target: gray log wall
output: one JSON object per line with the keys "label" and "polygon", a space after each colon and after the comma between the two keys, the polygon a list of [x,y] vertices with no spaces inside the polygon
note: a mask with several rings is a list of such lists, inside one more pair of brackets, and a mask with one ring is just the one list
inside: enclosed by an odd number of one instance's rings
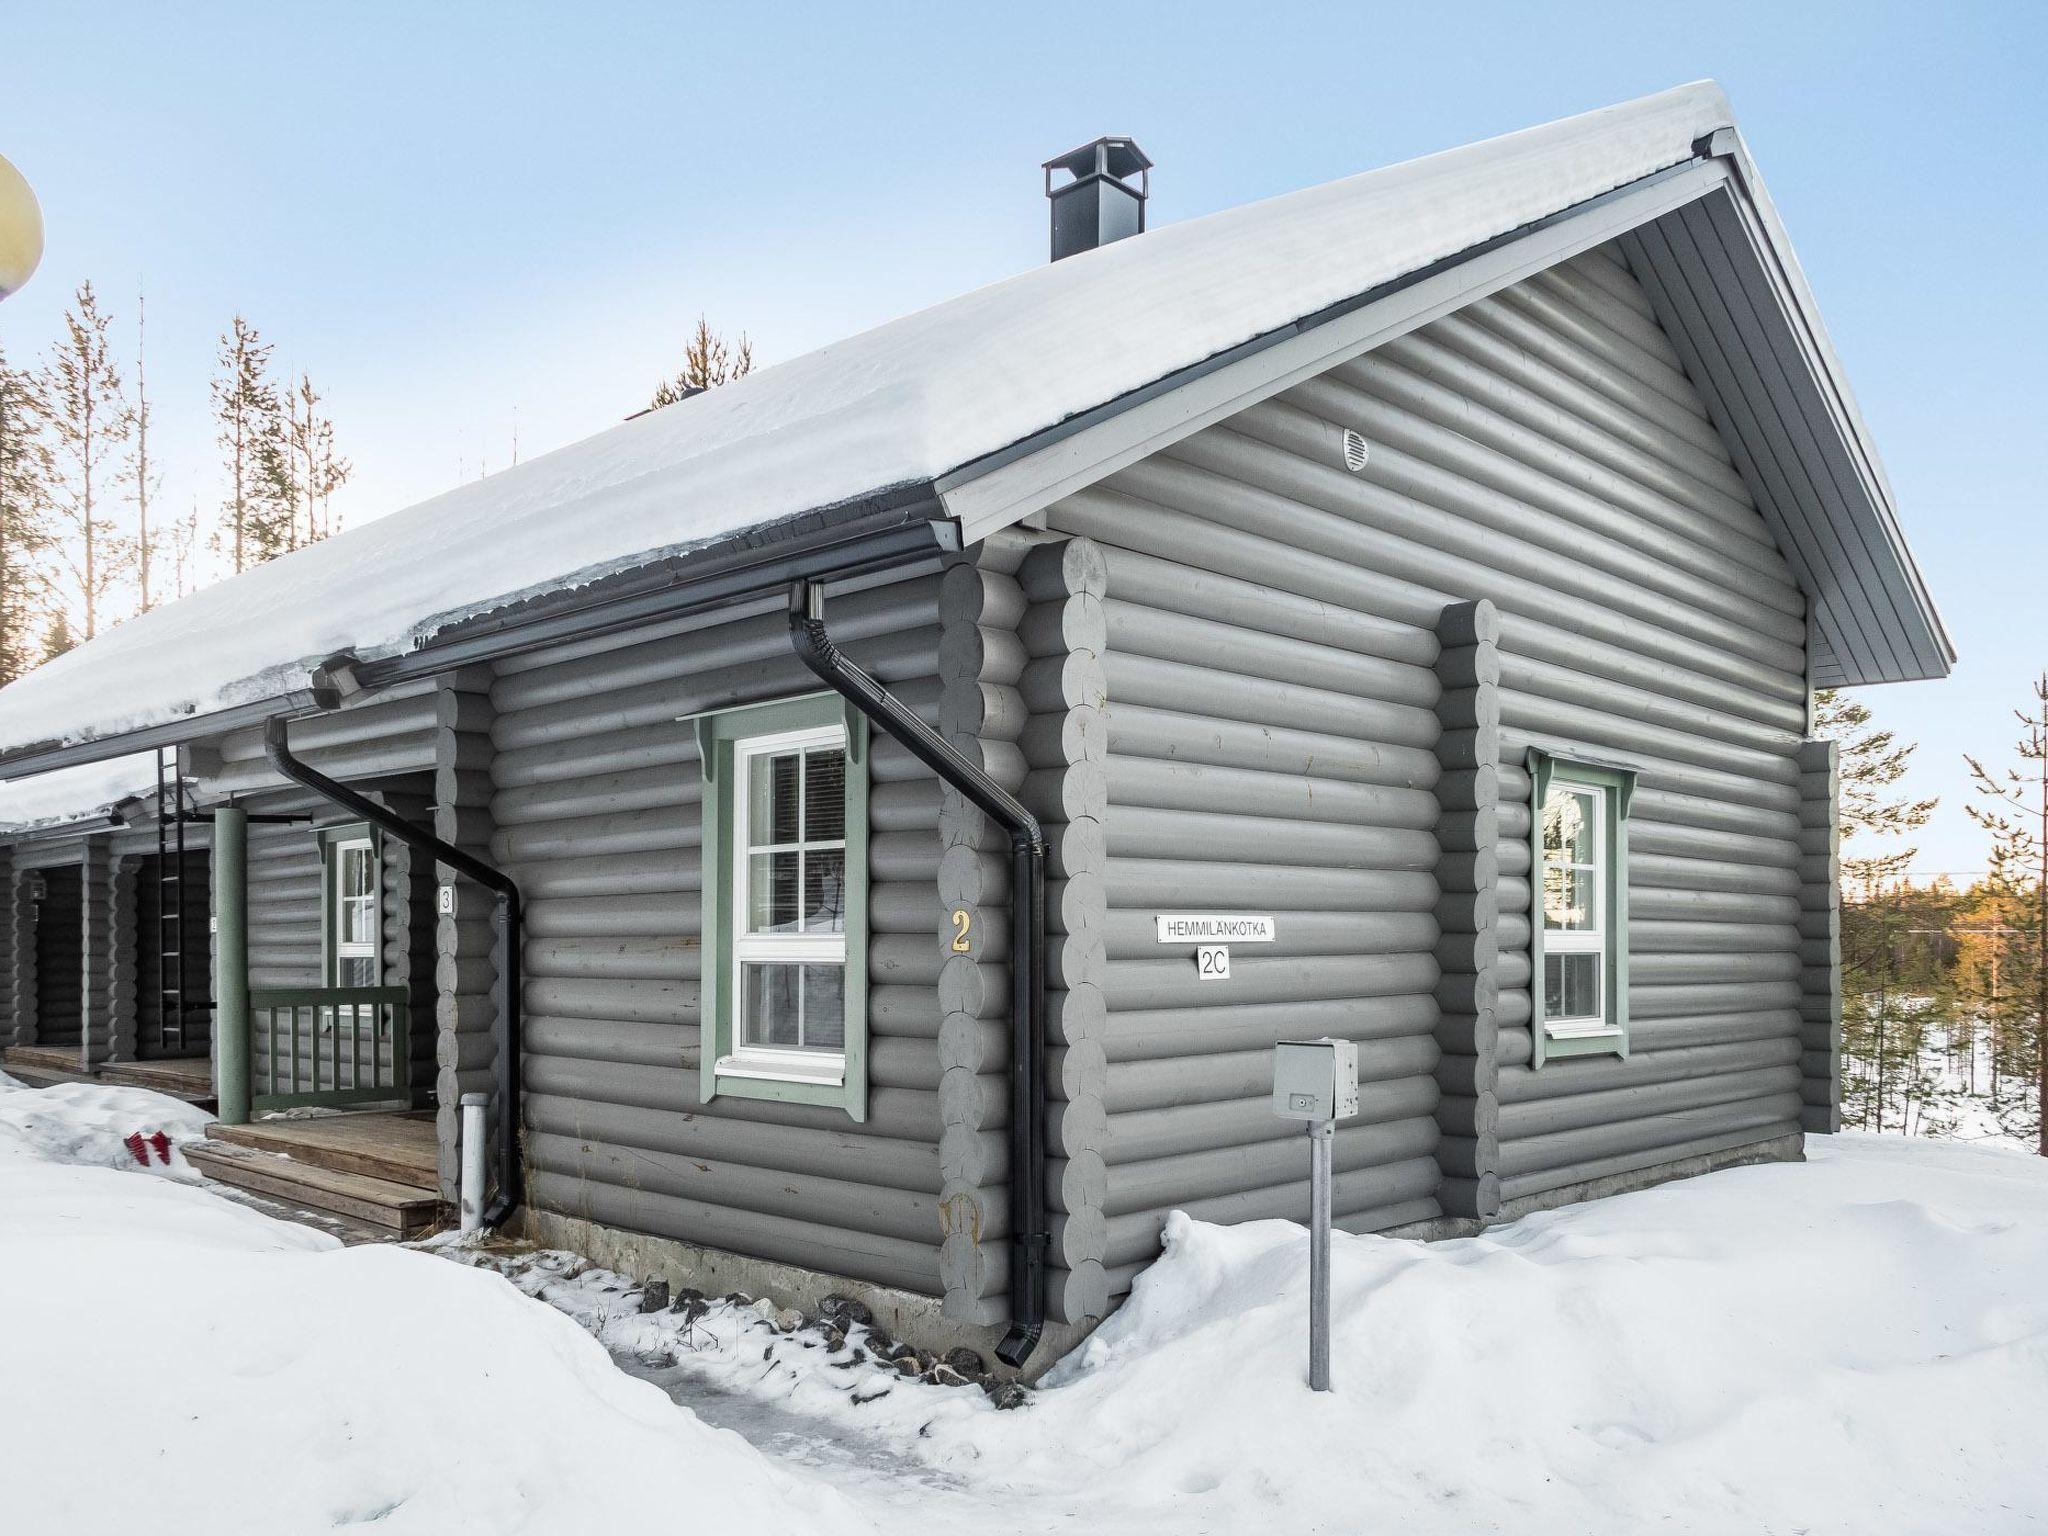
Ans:
{"label": "gray log wall", "polygon": [[[450,885],[453,911],[436,915],[434,952],[437,983],[437,1066],[438,1178],[444,1196],[452,1200],[460,1194],[460,1100],[466,1092],[492,1092],[495,1066],[496,986],[501,957],[494,921],[495,899],[491,893],[437,865],[437,879]],[[478,669],[444,679],[436,700],[434,829],[438,837],[488,861],[495,824],[492,818],[491,729],[495,716],[490,699],[490,675]]]}
{"label": "gray log wall", "polygon": [[[1459,1215],[1800,1130],[1804,1008],[1802,928],[1822,927],[1802,862],[1802,819],[1826,820],[1825,787],[1803,777],[1805,603],[1638,285],[1609,250],[1535,277],[1247,410],[1056,504],[1047,526],[1095,541],[1108,564],[1109,1227],[1112,1289],[1154,1251],[1159,1214],[1175,1205],[1220,1218],[1301,1214],[1304,1159],[1262,1101],[1273,1040],[1328,1031],[1360,1040],[1365,1113],[1337,1133],[1337,1212],[1356,1228]],[[1531,745],[1640,770],[1632,827],[1631,1055],[1530,1063],[1529,779],[1523,765]],[[1151,941],[1150,914],[1171,909],[1275,913],[1281,942],[1233,951],[1233,981],[1208,987]],[[1346,466],[1346,429],[1367,440],[1363,471]],[[1482,601],[1498,612],[1498,641],[1474,617]]]}
{"label": "gray log wall", "polygon": [[[1154,458],[1056,506],[1049,524],[1092,540],[1105,560],[1107,787],[1106,1267],[1113,1295],[1155,1254],[1163,1217],[1176,1207],[1211,1221],[1307,1215],[1306,1139],[1270,1112],[1271,1049],[1278,1040],[1328,1034],[1361,1041],[1362,1116],[1336,1131],[1333,1215],[1348,1230],[1370,1230],[1438,1217],[1438,838],[1438,598],[1379,613],[1353,564],[1290,542],[1290,529],[1270,516],[1233,529],[1184,508],[1195,481],[1181,464]],[[1153,916],[1164,911],[1273,913],[1277,943],[1234,948],[1229,982],[1199,981],[1190,949],[1157,944]],[[1217,483],[1220,505],[1238,501],[1240,491]]]}
{"label": "gray log wall", "polygon": [[1801,786],[1802,910],[1800,919],[1802,971],[1801,1041],[1802,1045],[1802,1123],[1806,1132],[1826,1134],[1841,1130],[1841,1027],[1839,787],[1838,747],[1832,740],[1811,740],[1801,748]]}
{"label": "gray log wall", "polygon": [[[520,882],[527,900],[524,1139],[532,1202],[559,1213],[943,1297],[941,1200],[940,783],[893,742],[877,734],[871,749],[868,1119],[856,1123],[840,1110],[725,1096],[702,1102],[699,1079],[701,777],[693,728],[682,718],[705,710],[820,691],[792,652],[780,608],[741,618],[653,627],[502,663],[492,687],[492,853]],[[936,727],[940,722],[938,577],[925,577],[864,592],[834,592],[828,609],[833,637]]]}

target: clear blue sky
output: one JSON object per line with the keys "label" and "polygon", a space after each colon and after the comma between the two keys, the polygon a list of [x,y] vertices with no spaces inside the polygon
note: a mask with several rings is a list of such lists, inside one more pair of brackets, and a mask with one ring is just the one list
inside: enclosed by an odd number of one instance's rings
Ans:
{"label": "clear blue sky", "polygon": [[1043,260],[1046,234],[1037,162],[1101,132],[1133,133],[1156,160],[1154,217],[1180,219],[1707,76],[1723,82],[1781,208],[1892,476],[1907,528],[1965,659],[1950,681],[1873,691],[1868,700],[1920,747],[1918,786],[1945,799],[1919,863],[1928,870],[1979,867],[1959,752],[1999,753],[2030,677],[2048,663],[2041,453],[2048,337],[2038,265],[2045,225],[2048,25],[2040,5],[1779,4],[1320,5],[910,6],[11,4],[0,27],[0,146],[39,190],[50,235],[41,274],[0,310],[0,338],[16,357],[41,350],[73,285],[90,276],[129,322],[138,279],[148,287],[152,376],[173,504],[218,496],[204,411],[212,339],[238,308],[324,389],[357,475],[343,506],[359,522],[509,461],[515,417],[524,456],[576,439],[639,407],[701,310],[773,361]]}

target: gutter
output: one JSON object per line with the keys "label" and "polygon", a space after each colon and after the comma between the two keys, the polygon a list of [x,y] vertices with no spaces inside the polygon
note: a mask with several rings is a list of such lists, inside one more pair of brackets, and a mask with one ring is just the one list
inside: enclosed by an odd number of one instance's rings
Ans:
{"label": "gutter", "polygon": [[523,917],[521,895],[516,882],[502,870],[408,822],[377,802],[330,778],[292,755],[289,745],[287,717],[277,715],[266,722],[264,745],[267,763],[284,778],[307,789],[492,891],[496,898],[496,921],[503,944],[498,976],[498,1034],[496,1056],[498,1112],[495,1154],[496,1193],[482,1215],[483,1226],[497,1228],[520,1202],[522,1178],[518,1150],[521,1090]]}
{"label": "gutter", "polygon": [[1046,946],[1045,837],[1038,819],[1009,792],[964,757],[908,707],[836,648],[824,624],[822,586],[799,578],[789,588],[789,623],[793,649],[808,668],[1008,833],[1011,853],[1011,930],[1010,1213],[1010,1327],[995,1351],[1005,1365],[1020,1367],[1035,1350],[1044,1329],[1049,1235],[1045,1204],[1044,1073]]}
{"label": "gutter", "polygon": [[[350,661],[359,688],[379,689],[560,644],[751,602],[779,599],[790,581],[804,577],[846,581],[902,568],[959,549],[958,530],[927,484],[809,518],[812,528],[755,543],[673,557],[592,585],[451,624],[400,655]],[[0,781],[16,779],[265,725],[273,718],[301,718],[334,709],[338,698],[317,681],[230,707],[75,743],[45,742],[0,754]]]}

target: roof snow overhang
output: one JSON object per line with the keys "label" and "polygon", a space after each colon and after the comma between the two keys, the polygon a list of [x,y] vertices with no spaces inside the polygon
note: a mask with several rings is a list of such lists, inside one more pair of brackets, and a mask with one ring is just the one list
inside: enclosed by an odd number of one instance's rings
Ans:
{"label": "roof snow overhang", "polygon": [[1622,243],[1812,604],[1812,681],[1820,686],[1942,676],[1954,655],[1898,528],[1889,489],[1798,266],[1717,88],[1707,82],[1148,233],[965,295],[371,523],[124,624],[0,692],[0,779],[208,737],[271,716],[332,708],[316,681],[320,656],[348,652],[357,681],[374,688],[657,617],[766,600],[794,574],[851,581],[918,564],[1040,511],[1059,497],[1312,375],[1597,244]]}

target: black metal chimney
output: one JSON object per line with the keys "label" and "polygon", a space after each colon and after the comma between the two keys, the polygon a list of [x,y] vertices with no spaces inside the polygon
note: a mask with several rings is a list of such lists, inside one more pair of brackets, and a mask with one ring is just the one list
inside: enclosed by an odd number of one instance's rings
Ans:
{"label": "black metal chimney", "polygon": [[[1051,258],[1055,261],[1144,231],[1151,162],[1130,137],[1106,136],[1044,163],[1046,194],[1051,202]],[[1055,187],[1055,172],[1067,172],[1068,179]]]}

